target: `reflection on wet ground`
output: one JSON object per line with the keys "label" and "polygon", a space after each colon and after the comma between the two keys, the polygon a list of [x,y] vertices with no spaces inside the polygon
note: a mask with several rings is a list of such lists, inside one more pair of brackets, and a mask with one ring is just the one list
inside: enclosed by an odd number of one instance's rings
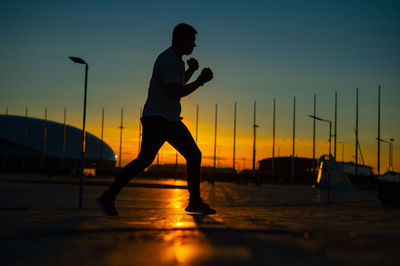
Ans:
{"label": "reflection on wet ground", "polygon": [[193,214],[184,212],[188,198],[188,190],[177,188],[169,189],[129,187],[123,190],[116,203],[121,216],[109,217],[102,215],[94,203],[94,199],[105,189],[100,186],[85,186],[84,210],[76,210],[78,187],[74,185],[15,183],[2,183],[0,189],[1,229],[0,234],[1,254],[7,265],[210,265],[343,265],[361,265],[389,264],[395,260],[399,246],[400,229],[398,225],[400,211],[396,209],[383,209],[376,201],[375,192],[361,191],[352,194],[335,192],[333,196],[336,202],[362,201],[361,203],[323,204],[320,193],[305,186],[241,186],[233,184],[216,183],[214,187],[202,182],[202,198],[218,211],[216,215]]}

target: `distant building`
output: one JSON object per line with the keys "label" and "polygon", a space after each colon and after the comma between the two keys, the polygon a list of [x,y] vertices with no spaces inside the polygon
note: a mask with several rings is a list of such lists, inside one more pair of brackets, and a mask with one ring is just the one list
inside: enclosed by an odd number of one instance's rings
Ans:
{"label": "distant building", "polygon": [[[81,154],[82,130],[68,125],[65,128],[65,149],[63,153],[64,141],[64,124],[35,118],[26,118],[21,116],[7,115],[0,115],[0,170],[10,170],[62,172],[69,173],[81,167]],[[114,168],[115,164],[115,155],[112,149],[104,142],[90,133],[86,132],[85,162],[86,168],[99,168],[101,164],[103,169]]]}
{"label": "distant building", "polygon": [[[347,175],[351,176],[355,176],[355,163],[353,162],[337,162],[337,163],[343,170]],[[359,164],[357,166],[357,171],[359,176],[365,176],[370,177],[368,176],[373,176],[373,168],[370,166]]]}
{"label": "distant building", "polygon": [[[272,173],[272,158],[263,159],[259,161],[259,173],[262,179],[262,180],[275,183],[288,183],[292,182],[292,157],[274,157],[274,170]],[[314,165],[312,159],[299,157],[294,157],[294,178],[293,182],[298,183],[310,183],[314,182],[315,178],[313,167],[317,167],[317,160],[314,160]]]}

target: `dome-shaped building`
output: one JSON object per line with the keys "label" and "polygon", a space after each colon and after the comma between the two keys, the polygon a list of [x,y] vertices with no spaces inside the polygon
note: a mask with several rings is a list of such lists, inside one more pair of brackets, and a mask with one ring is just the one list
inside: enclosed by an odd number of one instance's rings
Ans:
{"label": "dome-shaped building", "polygon": [[[34,118],[10,115],[0,115],[0,149],[1,163],[0,168],[3,170],[17,170],[63,172],[70,172],[81,167],[82,130],[74,127],[51,121]],[[115,154],[109,145],[90,133],[86,132],[85,159],[85,168],[100,168],[106,169],[115,167]]]}

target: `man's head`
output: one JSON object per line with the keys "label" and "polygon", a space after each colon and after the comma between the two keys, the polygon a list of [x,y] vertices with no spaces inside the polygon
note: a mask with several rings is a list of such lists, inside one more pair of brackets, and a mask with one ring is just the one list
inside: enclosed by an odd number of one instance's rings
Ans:
{"label": "man's head", "polygon": [[194,47],[196,47],[195,43],[197,31],[191,26],[187,24],[183,23],[176,25],[173,31],[172,43],[172,47],[183,55],[190,55],[193,51]]}

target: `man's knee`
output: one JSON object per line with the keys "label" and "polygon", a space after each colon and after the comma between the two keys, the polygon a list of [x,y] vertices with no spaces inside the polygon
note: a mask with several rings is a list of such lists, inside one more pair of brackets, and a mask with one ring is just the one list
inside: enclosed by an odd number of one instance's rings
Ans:
{"label": "man's knee", "polygon": [[151,155],[140,153],[139,154],[139,155],[137,159],[139,161],[143,168],[146,168],[151,165],[154,160],[156,155]]}

